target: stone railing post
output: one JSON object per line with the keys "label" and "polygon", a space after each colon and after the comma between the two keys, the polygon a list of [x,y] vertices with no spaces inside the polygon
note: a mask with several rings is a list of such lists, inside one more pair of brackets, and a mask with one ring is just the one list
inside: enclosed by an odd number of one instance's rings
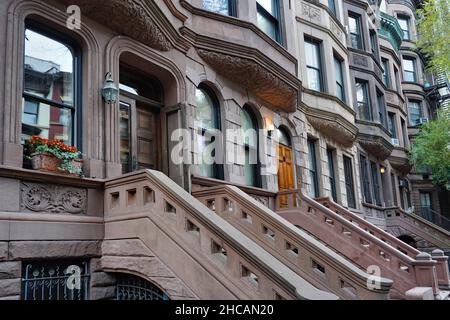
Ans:
{"label": "stone railing post", "polygon": [[448,256],[445,256],[444,252],[439,249],[437,249],[431,252],[432,259],[437,261],[436,269],[438,284],[439,284],[439,288],[446,289],[450,289],[450,278],[448,264]]}
{"label": "stone railing post", "polygon": [[[439,292],[437,277],[436,271],[436,267],[434,266],[430,268],[429,262],[433,261],[431,255],[425,252],[420,252],[414,259],[420,263],[415,266],[416,280],[418,285],[422,287],[432,287],[433,291],[433,295],[436,296]],[[424,262],[423,264],[420,262]]]}

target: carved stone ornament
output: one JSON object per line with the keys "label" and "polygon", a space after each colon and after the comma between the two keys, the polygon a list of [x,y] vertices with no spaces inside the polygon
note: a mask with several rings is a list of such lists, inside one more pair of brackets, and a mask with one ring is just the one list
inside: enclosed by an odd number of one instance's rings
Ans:
{"label": "carved stone ornament", "polygon": [[302,2],[302,15],[312,20],[320,23],[321,21],[321,11],[320,9]]}
{"label": "carved stone ornament", "polygon": [[172,46],[166,37],[155,23],[149,13],[150,8],[144,6],[145,1],[141,0],[58,0],[67,5],[78,5],[81,10],[81,14],[89,17],[98,22],[107,26],[121,34],[128,36],[151,47],[162,51],[166,51],[170,50]]}
{"label": "carved stone ornament", "polygon": [[81,189],[47,184],[23,182],[21,184],[21,209],[36,212],[64,213],[77,214],[86,213],[87,201],[87,189]]}
{"label": "carved stone ornament", "polygon": [[361,55],[353,54],[353,63],[360,66],[367,67],[369,66],[367,57]]}
{"label": "carved stone ornament", "polygon": [[369,153],[374,155],[381,160],[384,160],[389,157],[392,152],[393,148],[393,146],[388,147],[388,144],[383,142],[384,139],[380,137],[373,137],[369,138],[358,138],[358,141],[363,148]]}
{"label": "carved stone ornament", "polygon": [[330,19],[330,28],[333,34],[340,40],[342,40],[342,36],[343,32],[339,26]]}
{"label": "carved stone ornament", "polygon": [[260,98],[266,101],[276,107],[290,112],[296,110],[297,100],[297,90],[259,64],[251,60],[206,50],[198,49],[198,53],[203,60],[216,70],[216,72],[243,86],[254,93]]}
{"label": "carved stone ornament", "polygon": [[317,130],[329,138],[341,144],[345,147],[351,147],[356,139],[357,135],[357,130],[352,131],[345,127],[336,119],[327,119],[320,117],[316,117],[311,115],[307,115],[307,118],[310,124]]}

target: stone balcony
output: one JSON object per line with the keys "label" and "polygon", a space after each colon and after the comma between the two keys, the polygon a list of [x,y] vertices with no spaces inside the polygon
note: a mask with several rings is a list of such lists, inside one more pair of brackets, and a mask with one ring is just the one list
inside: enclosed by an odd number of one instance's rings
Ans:
{"label": "stone balcony", "polygon": [[359,132],[357,139],[361,146],[369,153],[374,155],[381,160],[384,160],[390,156],[392,152],[394,147],[391,142],[391,138],[388,132],[381,124],[362,120],[358,120],[356,121]]}
{"label": "stone balcony", "polygon": [[354,124],[355,111],[348,106],[336,97],[320,92],[304,89],[303,96],[303,100],[301,104],[301,109],[305,114],[310,124],[317,130],[326,136],[340,143],[344,146],[349,147],[353,144],[357,137],[358,129]]}
{"label": "stone balcony", "polygon": [[291,112],[296,110],[301,84],[297,72],[298,67],[297,58],[288,51],[286,47],[273,40],[253,23],[236,17],[228,16],[207,11],[192,5],[189,1],[181,0],[179,4],[191,14],[181,30],[182,35],[192,42],[199,56],[218,73],[236,83],[248,89],[275,109]]}
{"label": "stone balcony", "polygon": [[403,147],[397,146],[395,146],[391,154],[388,159],[389,162],[393,168],[399,171],[404,174],[406,174],[411,170],[411,166],[409,162],[407,150]]}
{"label": "stone balcony", "polygon": [[381,37],[387,40],[391,44],[395,51],[399,50],[402,43],[403,33],[399,24],[396,18],[380,11],[380,19],[381,27],[379,33]]}

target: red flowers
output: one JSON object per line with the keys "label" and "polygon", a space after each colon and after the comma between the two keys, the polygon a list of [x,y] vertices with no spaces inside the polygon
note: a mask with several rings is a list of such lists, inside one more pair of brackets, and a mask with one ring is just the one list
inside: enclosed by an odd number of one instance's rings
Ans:
{"label": "red flowers", "polygon": [[51,140],[43,138],[37,135],[33,135],[30,140],[29,142],[32,147],[43,146],[41,145],[46,145],[50,148],[55,149],[59,149],[62,151],[66,152],[77,153],[78,151],[76,147],[74,146],[70,146],[66,144],[61,140],[55,139]]}

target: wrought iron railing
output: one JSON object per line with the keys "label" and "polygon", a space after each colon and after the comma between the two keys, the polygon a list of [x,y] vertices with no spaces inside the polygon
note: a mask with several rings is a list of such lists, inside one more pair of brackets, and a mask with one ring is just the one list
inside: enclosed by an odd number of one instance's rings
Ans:
{"label": "wrought iron railing", "polygon": [[160,289],[148,281],[144,279],[137,276],[126,274],[117,274],[116,295],[116,299],[119,300],[169,300],[168,295]]}
{"label": "wrought iron railing", "polygon": [[432,209],[428,207],[422,207],[418,213],[416,209],[415,215],[416,214],[429,221],[449,231],[450,231],[450,219],[440,214]]}

